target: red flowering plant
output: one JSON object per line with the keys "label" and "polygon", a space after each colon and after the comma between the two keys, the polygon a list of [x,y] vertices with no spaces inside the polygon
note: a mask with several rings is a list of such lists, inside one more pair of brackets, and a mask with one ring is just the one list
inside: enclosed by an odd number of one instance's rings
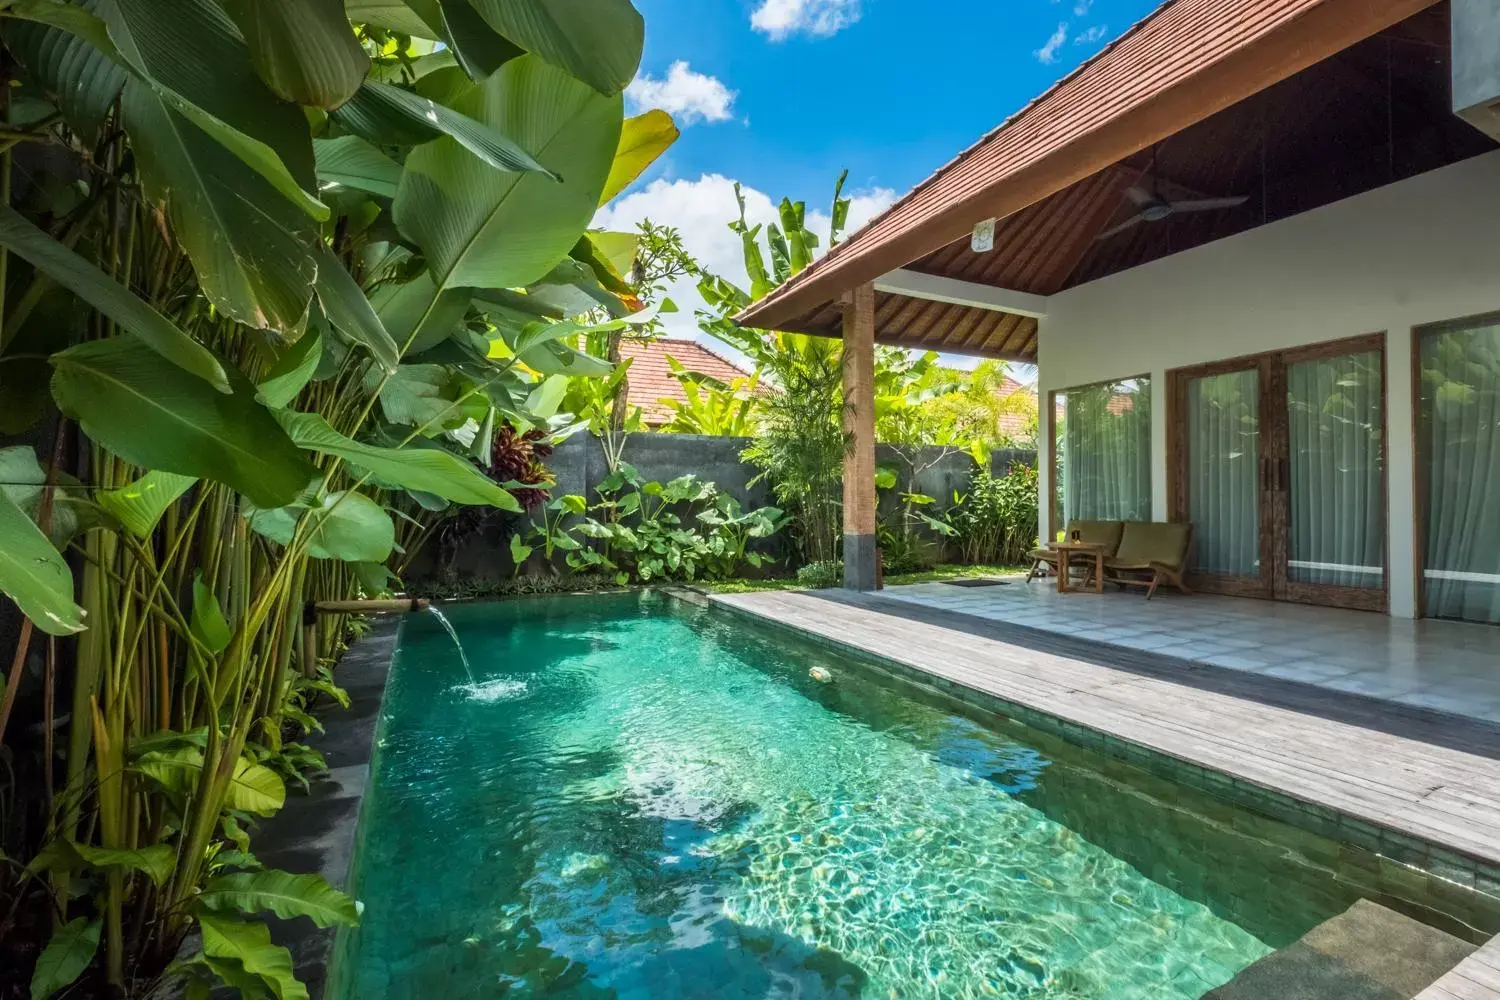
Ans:
{"label": "red flowering plant", "polygon": [[[550,487],[556,482],[546,464],[554,449],[547,431],[535,428],[521,432],[507,423],[496,430],[491,446],[489,460],[483,467],[488,476],[505,487],[529,514],[550,500]],[[446,572],[452,573],[454,560],[461,546],[486,528],[511,516],[493,507],[461,506],[450,509],[450,514],[438,530],[441,560]]]}
{"label": "red flowering plant", "polygon": [[520,432],[510,425],[503,425],[495,434],[486,471],[491,478],[509,488],[526,511],[533,511],[551,497],[548,489],[555,481],[545,463],[554,450],[544,431],[537,429]]}

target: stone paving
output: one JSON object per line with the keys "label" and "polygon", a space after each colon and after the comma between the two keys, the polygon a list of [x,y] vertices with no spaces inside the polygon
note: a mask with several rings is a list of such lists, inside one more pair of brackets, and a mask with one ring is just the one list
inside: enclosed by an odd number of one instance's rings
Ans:
{"label": "stone paving", "polygon": [[999,587],[961,587],[940,583],[889,587],[880,593],[887,598],[1219,666],[1296,681],[1500,723],[1500,627],[1438,620],[1405,620],[1372,613],[1238,598],[1160,593],[1148,603],[1137,590],[1057,594],[1052,581],[1014,579]]}

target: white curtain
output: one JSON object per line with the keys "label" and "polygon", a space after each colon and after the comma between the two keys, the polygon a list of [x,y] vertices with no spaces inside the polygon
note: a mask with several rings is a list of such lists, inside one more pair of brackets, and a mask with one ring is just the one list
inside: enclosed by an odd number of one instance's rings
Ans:
{"label": "white curtain", "polygon": [[1294,581],[1348,587],[1381,588],[1385,563],[1385,501],[1381,463],[1383,427],[1381,353],[1369,351],[1288,364],[1290,541],[1288,575]]}
{"label": "white curtain", "polygon": [[1064,523],[1077,519],[1100,520],[1149,520],[1151,516],[1151,400],[1149,379],[1132,379],[1072,390],[1063,395],[1058,435]]}
{"label": "white curtain", "polygon": [[1195,527],[1195,571],[1249,579],[1259,575],[1259,377],[1255,369],[1192,379],[1188,384],[1188,485],[1189,517]]}
{"label": "white curtain", "polygon": [[1426,485],[1424,564],[1425,611],[1426,615],[1500,624],[1500,325],[1493,323],[1462,329],[1445,329],[1426,333],[1420,340],[1421,381],[1418,423],[1417,459]]}

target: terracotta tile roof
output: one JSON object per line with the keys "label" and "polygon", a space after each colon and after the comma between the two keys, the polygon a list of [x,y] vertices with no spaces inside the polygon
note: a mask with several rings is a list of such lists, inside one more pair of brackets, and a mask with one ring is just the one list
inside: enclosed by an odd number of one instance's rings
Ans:
{"label": "terracotta tile roof", "polygon": [[632,359],[627,376],[629,406],[642,408],[647,425],[658,425],[671,420],[672,410],[658,402],[663,398],[687,400],[681,384],[673,374],[667,359],[671,358],[690,371],[727,384],[737,379],[748,377],[750,373],[696,341],[683,338],[660,338],[648,341],[622,340],[620,351],[622,360]]}
{"label": "terracotta tile roof", "polygon": [[[1029,429],[1030,419],[1026,414],[1017,412],[1003,412],[998,419],[998,433],[1016,440],[1026,436]],[[1007,376],[995,391],[996,396],[1003,399],[1019,392],[1035,398],[1036,390]]]}
{"label": "terracotta tile roof", "polygon": [[736,318],[747,327],[791,329],[834,307],[841,293],[948,245],[985,217],[1005,219],[1234,104],[1431,5],[1435,0],[1170,0],[919,185],[829,253]]}

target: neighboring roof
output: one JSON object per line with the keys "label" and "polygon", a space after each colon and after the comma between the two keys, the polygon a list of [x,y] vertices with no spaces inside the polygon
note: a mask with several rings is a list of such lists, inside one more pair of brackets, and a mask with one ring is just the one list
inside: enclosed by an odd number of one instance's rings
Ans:
{"label": "neighboring roof", "polygon": [[[838,247],[735,318],[744,326],[836,332],[838,301],[843,293],[954,242],[985,217],[1004,219],[1089,178],[1109,171],[1090,203],[1108,206],[1132,179],[1125,170],[1108,171],[1124,159],[1432,5],[1435,0],[1171,0],[922,183]],[[952,345],[1003,355],[1034,356],[1035,322],[997,312],[987,322],[1010,326]],[[901,296],[892,296],[887,311],[905,309]]]}
{"label": "neighboring roof", "polygon": [[654,426],[672,420],[672,410],[658,402],[664,397],[686,402],[687,398],[667,359],[674,359],[687,370],[727,384],[737,379],[748,377],[750,373],[696,341],[683,338],[658,338],[651,340],[622,340],[620,348],[621,360],[631,359],[627,375],[629,405],[643,409],[646,422]]}
{"label": "neighboring roof", "polygon": [[[1009,411],[999,414],[997,430],[1000,434],[1015,439],[1022,439],[1031,429],[1031,417],[1024,413]],[[999,398],[1005,398],[1019,392],[1035,398],[1036,394],[1035,388],[1024,384],[1006,375],[995,393]]]}

